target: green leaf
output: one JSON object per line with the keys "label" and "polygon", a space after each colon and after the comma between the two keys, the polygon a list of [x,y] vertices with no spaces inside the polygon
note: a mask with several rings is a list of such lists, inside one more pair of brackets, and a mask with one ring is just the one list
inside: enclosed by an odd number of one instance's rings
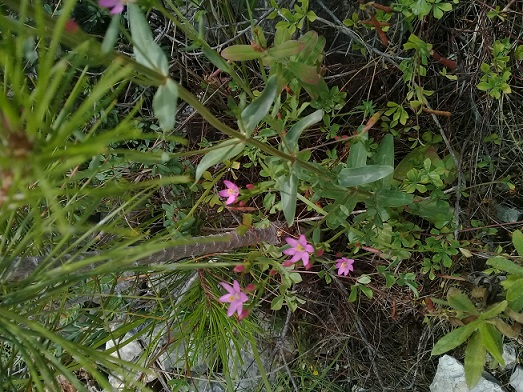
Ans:
{"label": "green leaf", "polygon": [[206,45],[203,45],[202,50],[206,58],[215,66],[221,70],[229,74],[231,74],[231,66],[214,50],[210,47]]}
{"label": "green leaf", "polygon": [[175,124],[175,118],[178,95],[178,89],[176,83],[170,78],[166,78],[164,84],[159,86],[153,98],[152,106],[153,108],[154,114],[158,119],[161,128],[165,133],[173,129]]}
{"label": "green leaf", "polygon": [[294,40],[289,40],[271,48],[269,48],[267,52],[269,56],[275,59],[279,59],[288,57],[299,54],[303,49],[306,43]]}
{"label": "green leaf", "polygon": [[225,59],[233,61],[245,61],[262,58],[262,57],[266,56],[266,53],[255,50],[251,45],[232,45],[222,50],[221,55]]}
{"label": "green leaf", "polygon": [[437,5],[442,11],[447,12],[451,11],[452,9],[452,4],[445,2],[441,2],[443,3],[438,3]]}
{"label": "green leaf", "polygon": [[280,183],[280,194],[282,205],[283,212],[287,223],[290,226],[292,226],[294,220],[296,207],[298,179],[295,174],[291,174],[283,176]]}
{"label": "green leaf", "polygon": [[112,16],[111,22],[105,34],[101,47],[101,53],[106,54],[110,52],[114,47],[119,35],[119,31],[121,15],[117,14]]}
{"label": "green leaf", "polygon": [[462,327],[460,327],[450,332],[441,338],[434,346],[431,352],[431,355],[440,355],[457,347],[464,343],[471,334],[481,325],[485,323],[483,320],[476,320]]}
{"label": "green leaf", "polygon": [[376,204],[379,207],[398,207],[408,205],[413,202],[413,195],[397,190],[391,189],[381,189],[375,194]]}
{"label": "green leaf", "polygon": [[509,303],[511,308],[516,311],[520,311],[523,307],[523,278],[518,279],[513,277],[509,277],[504,283],[503,281],[503,286],[507,288],[506,298]]}
{"label": "green leaf", "polygon": [[443,12],[441,9],[436,6],[436,7],[433,8],[433,14],[436,19],[440,19],[442,18],[444,13]]}
{"label": "green leaf", "polygon": [[308,64],[313,65],[317,63],[318,59],[322,57],[325,44],[325,37],[321,36],[320,38],[316,32],[311,30],[306,33],[301,37],[300,37],[299,41],[304,43],[305,45],[302,51],[296,56],[296,61]]}
{"label": "green leaf", "polygon": [[449,222],[453,219],[453,209],[446,200],[436,200],[426,199],[419,202],[412,203],[408,208],[410,213],[420,216],[435,224],[436,228],[441,228],[445,226]]}
{"label": "green leaf", "polygon": [[284,298],[282,294],[281,296],[275,297],[271,302],[271,310],[275,310],[276,311],[281,309],[283,305],[284,301]]}
{"label": "green leaf", "polygon": [[459,311],[466,312],[475,315],[479,315],[479,312],[469,298],[459,290],[454,288],[448,291],[447,298],[448,302],[450,306]]}
{"label": "green leaf", "polygon": [[486,91],[492,88],[492,86],[488,83],[484,81],[482,81],[476,86],[478,90],[485,91]]}
{"label": "green leaf", "polygon": [[351,187],[358,186],[374,182],[387,176],[393,172],[393,167],[389,166],[377,165],[370,165],[362,167],[342,169],[338,176],[338,181],[340,186]]}
{"label": "green leaf", "polygon": [[222,162],[227,159],[234,157],[240,153],[245,148],[245,143],[240,141],[234,138],[232,144],[230,140],[223,142],[216,146],[216,148],[208,152],[202,159],[198,165],[196,170],[195,179],[195,183],[199,180],[205,170],[212,166]]}
{"label": "green leaf", "polygon": [[515,248],[518,254],[518,255],[523,257],[523,233],[519,230],[517,230],[513,232],[512,237],[512,241]]}
{"label": "green leaf", "polygon": [[[376,157],[374,163],[378,165],[382,165],[394,167],[394,140],[392,134],[385,135],[380,144],[376,153]],[[386,189],[390,188],[393,177],[393,172],[387,176],[380,180],[381,188]]]}
{"label": "green leaf", "polygon": [[367,275],[363,274],[365,275],[361,275],[357,280],[358,283],[363,284],[369,284],[371,282],[371,278]]}
{"label": "green leaf", "polygon": [[372,299],[373,297],[373,292],[371,288],[364,286],[359,286],[359,289],[364,293],[367,298]]}
{"label": "green leaf", "polygon": [[348,302],[352,302],[351,303],[356,301],[358,292],[357,286],[353,285],[351,289],[350,296],[349,294]]}
{"label": "green leaf", "polygon": [[302,282],[302,277],[300,273],[291,273],[290,272],[289,277],[293,283],[298,283]]}
{"label": "green leaf", "polygon": [[247,137],[251,137],[252,133],[256,127],[269,111],[269,110],[275,99],[277,92],[277,77],[274,75],[268,79],[266,87],[262,94],[258,97],[242,111],[238,124],[240,129],[245,133]]}
{"label": "green leaf", "polygon": [[284,145],[291,154],[295,154],[299,151],[298,144],[298,140],[304,130],[322,120],[323,112],[322,110],[317,110],[302,119],[293,125],[289,130],[285,136],[283,140]]}
{"label": "green leaf", "polygon": [[503,366],[504,366],[504,360],[502,356],[502,336],[495,326],[490,324],[485,323],[480,326],[478,330],[481,337],[481,342],[497,362]]}
{"label": "green leaf", "polygon": [[508,274],[523,275],[523,267],[520,266],[505,258],[500,256],[496,256],[487,260],[487,264],[495,268],[510,273]]}
{"label": "green leaf", "polygon": [[357,168],[366,166],[368,154],[367,150],[363,142],[359,141],[353,144],[352,144],[349,151],[349,155],[347,161],[347,168]]}
{"label": "green leaf", "polygon": [[491,306],[486,310],[481,313],[480,318],[483,319],[489,319],[495,317],[501,313],[504,312],[508,305],[508,302],[509,301],[505,300]]}
{"label": "green leaf", "polygon": [[475,333],[469,341],[465,353],[464,367],[466,384],[470,390],[479,382],[483,372],[486,359],[486,350],[480,339],[479,333]]}
{"label": "green leaf", "polygon": [[153,39],[148,22],[137,4],[128,3],[128,13],[130,21],[130,25],[133,42],[133,49],[137,62],[160,73],[165,76],[169,76],[169,69],[167,57],[158,44]]}
{"label": "green leaf", "polygon": [[317,71],[316,67],[306,64],[299,62],[290,61],[285,67],[298,79],[304,83],[311,84],[315,84],[319,83],[321,78]]}

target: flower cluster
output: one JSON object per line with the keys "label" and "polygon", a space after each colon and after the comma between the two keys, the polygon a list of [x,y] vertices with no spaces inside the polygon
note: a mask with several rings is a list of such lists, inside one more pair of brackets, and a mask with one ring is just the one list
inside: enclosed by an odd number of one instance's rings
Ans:
{"label": "flower cluster", "polygon": [[[247,309],[243,309],[243,304],[248,301],[248,297],[242,290],[238,281],[234,280],[232,285],[224,282],[219,283],[228,293],[219,298],[219,302],[230,304],[226,315],[230,317],[236,313],[239,321],[248,316],[249,312]],[[292,257],[283,263],[283,266],[288,267],[293,265],[301,260],[306,269],[311,268],[310,256],[314,251],[314,247],[307,241],[306,237],[302,233],[297,240],[288,236],[285,240],[290,247],[284,250],[283,253]],[[218,195],[227,199],[225,203],[227,205],[234,203],[238,197],[240,192],[239,187],[231,181],[225,180],[224,184],[227,188],[219,191]],[[350,259],[342,257],[336,261],[337,274],[347,276],[349,272],[354,271],[354,259]],[[235,267],[234,271],[238,273],[243,272],[245,268],[243,264]],[[246,291],[251,291],[255,288],[246,288]]]}

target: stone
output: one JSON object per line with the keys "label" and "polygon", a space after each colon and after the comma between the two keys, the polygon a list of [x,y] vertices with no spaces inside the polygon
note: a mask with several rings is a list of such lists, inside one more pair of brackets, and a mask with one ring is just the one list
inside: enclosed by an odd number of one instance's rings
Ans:
{"label": "stone", "polygon": [[440,358],[436,374],[430,387],[431,392],[501,392],[505,391],[499,385],[482,377],[476,386],[469,390],[466,384],[463,364],[451,356],[445,355]]}
{"label": "stone", "polygon": [[516,392],[523,392],[523,368],[519,364],[514,370],[510,378],[509,385],[513,387]]}

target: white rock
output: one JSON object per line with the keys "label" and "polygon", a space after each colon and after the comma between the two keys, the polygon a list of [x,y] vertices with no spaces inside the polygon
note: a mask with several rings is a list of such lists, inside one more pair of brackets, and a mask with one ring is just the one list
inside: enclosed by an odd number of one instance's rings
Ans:
{"label": "white rock", "polygon": [[516,392],[523,392],[523,369],[519,364],[514,370],[510,378],[510,380],[509,384],[514,388]]}
{"label": "white rock", "polygon": [[453,357],[445,355],[440,358],[436,374],[430,388],[430,392],[503,392],[504,390],[498,385],[483,378],[481,378],[477,385],[473,388],[469,390],[466,384],[463,365]]}
{"label": "white rock", "polygon": [[518,351],[515,344],[509,343],[511,344],[504,344],[503,347],[503,352],[502,356],[506,365],[505,366],[501,368],[506,369],[511,369],[516,363],[518,356],[517,351]]}

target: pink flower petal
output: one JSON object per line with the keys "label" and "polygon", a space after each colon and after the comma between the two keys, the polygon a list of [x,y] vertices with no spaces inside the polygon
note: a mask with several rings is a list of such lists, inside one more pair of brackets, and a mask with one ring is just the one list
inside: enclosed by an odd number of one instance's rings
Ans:
{"label": "pink flower petal", "polygon": [[296,240],[290,237],[286,237],[288,238],[285,238],[285,240],[291,247],[295,248],[298,244],[299,242]]}
{"label": "pink flower petal", "polygon": [[303,261],[304,266],[307,266],[309,263],[309,253],[305,252],[302,252],[301,256],[301,260]]}
{"label": "pink flower petal", "polygon": [[228,291],[228,293],[233,294],[235,293],[234,288],[230,285],[229,284],[224,282],[220,282],[220,284],[224,289]]}
{"label": "pink flower petal", "polygon": [[233,283],[233,288],[235,293],[237,293],[241,292],[241,289],[239,284],[237,280],[234,280]]}
{"label": "pink flower petal", "polygon": [[289,249],[285,249],[282,253],[288,255],[295,255],[297,252],[298,251],[294,248],[287,248]]}
{"label": "pink flower petal", "polygon": [[230,181],[226,180],[224,180],[224,183],[227,188],[232,189],[237,191],[239,190],[238,186]]}
{"label": "pink flower petal", "polygon": [[122,13],[124,9],[124,5],[121,3],[116,5],[115,5],[110,12],[110,14],[118,14]]}
{"label": "pink flower petal", "polygon": [[223,303],[230,302],[231,302],[231,294],[226,294],[224,295],[223,295],[219,298],[219,302]]}
{"label": "pink flower petal", "polygon": [[121,0],[99,0],[98,5],[105,8],[111,8],[115,6],[120,3]]}

